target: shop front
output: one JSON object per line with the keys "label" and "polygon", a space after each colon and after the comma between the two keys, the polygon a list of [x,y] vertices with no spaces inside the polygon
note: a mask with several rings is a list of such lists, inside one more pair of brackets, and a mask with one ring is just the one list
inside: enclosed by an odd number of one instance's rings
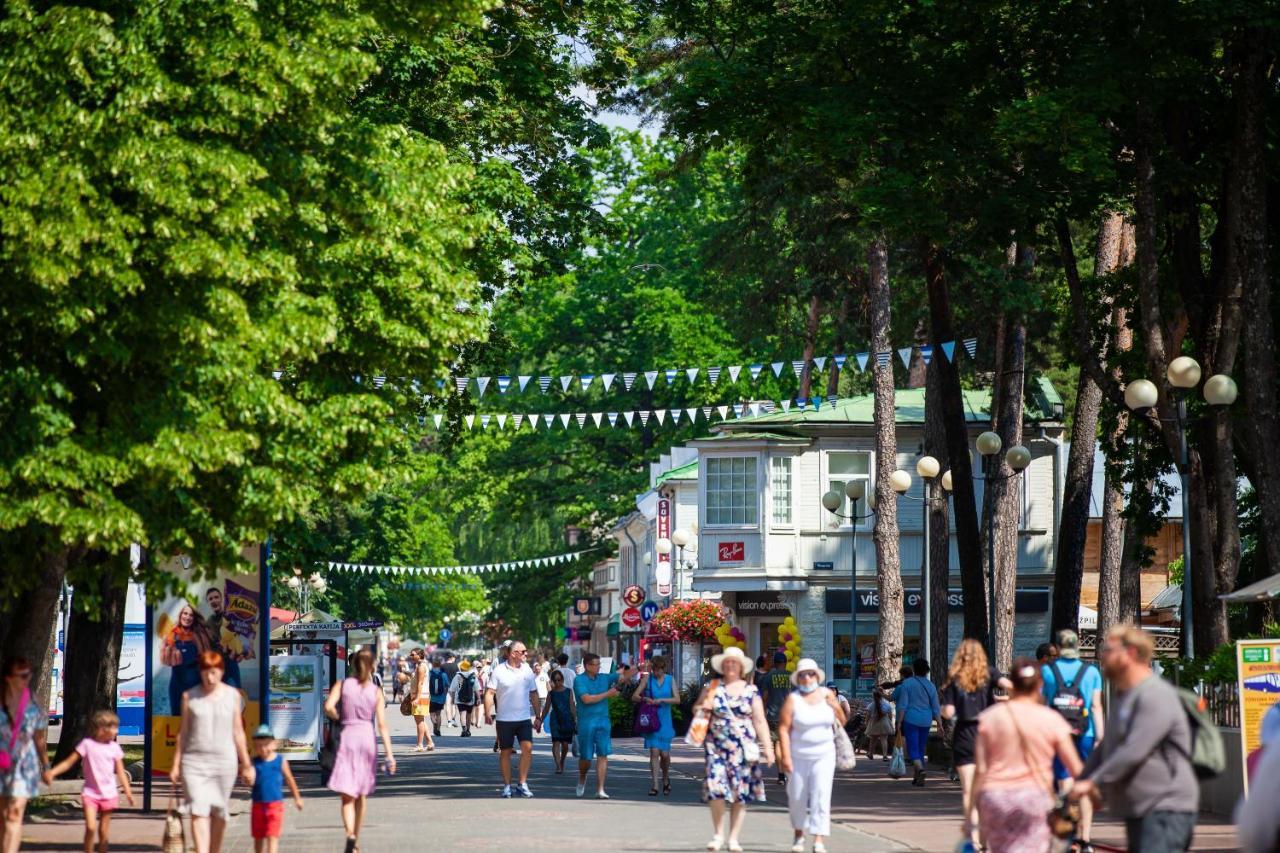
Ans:
{"label": "shop front", "polygon": [[794,592],[772,591],[745,591],[730,594],[726,593],[726,598],[732,595],[733,601],[729,606],[733,614],[733,624],[741,629],[747,635],[747,652],[753,659],[759,656],[771,657],[775,652],[782,649],[783,645],[778,636],[780,627],[787,616],[793,616],[798,622],[801,618],[799,594]]}

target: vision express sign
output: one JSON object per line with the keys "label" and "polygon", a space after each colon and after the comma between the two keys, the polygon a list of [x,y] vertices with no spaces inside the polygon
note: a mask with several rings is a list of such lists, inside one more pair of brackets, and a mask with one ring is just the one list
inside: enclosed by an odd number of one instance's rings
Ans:
{"label": "vision express sign", "polygon": [[[1049,611],[1049,589],[1018,589],[1015,594],[1015,611],[1019,613],[1043,613]],[[825,592],[825,613],[845,615],[849,614],[851,590],[828,588]],[[879,596],[876,590],[859,588],[857,610],[861,615],[879,612]],[[922,596],[919,589],[909,589],[905,591],[905,613],[921,613]],[[962,589],[953,588],[948,591],[948,610],[952,612],[962,611],[964,607]]]}

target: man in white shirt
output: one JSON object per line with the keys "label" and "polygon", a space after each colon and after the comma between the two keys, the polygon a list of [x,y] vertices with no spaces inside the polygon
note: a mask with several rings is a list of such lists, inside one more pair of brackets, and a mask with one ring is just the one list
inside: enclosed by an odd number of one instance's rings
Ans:
{"label": "man in white shirt", "polygon": [[505,662],[495,665],[485,692],[486,724],[496,722],[497,738],[500,754],[500,766],[504,782],[502,797],[510,798],[512,794],[510,759],[515,743],[519,741],[520,753],[518,773],[519,782],[514,790],[524,797],[530,799],[533,795],[526,782],[532,759],[532,739],[534,729],[540,730],[541,703],[534,673],[524,662],[527,650],[523,643],[516,641],[511,644]]}

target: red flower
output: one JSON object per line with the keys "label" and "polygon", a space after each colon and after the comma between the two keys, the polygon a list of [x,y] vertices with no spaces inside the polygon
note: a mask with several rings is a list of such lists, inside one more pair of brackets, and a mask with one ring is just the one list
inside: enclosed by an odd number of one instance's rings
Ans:
{"label": "red flower", "polygon": [[674,603],[657,614],[653,621],[654,628],[659,632],[677,640],[694,641],[703,641],[714,640],[716,629],[724,620],[722,608],[715,602],[703,600],[694,600]]}

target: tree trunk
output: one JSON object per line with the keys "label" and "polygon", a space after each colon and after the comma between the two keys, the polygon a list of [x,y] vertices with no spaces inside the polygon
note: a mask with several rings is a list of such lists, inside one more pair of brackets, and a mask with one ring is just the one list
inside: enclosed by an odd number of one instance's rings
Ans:
{"label": "tree trunk", "polygon": [[[880,600],[877,665],[877,682],[893,680],[902,662],[904,626],[904,600],[901,576],[897,514],[897,494],[891,489],[890,478],[897,465],[895,396],[892,362],[881,368],[877,361],[873,370],[875,445],[875,476],[876,514],[873,537],[877,556],[878,591]],[[877,238],[868,249],[868,278],[871,314],[872,347],[875,352],[890,351],[891,296],[887,266],[887,252],[883,238]]]}
{"label": "tree trunk", "polygon": [[[986,602],[982,556],[965,406],[957,366],[940,353],[938,359],[938,385],[947,452],[939,457],[951,472],[953,487],[952,494],[958,559],[963,598],[964,636],[987,643]],[[928,290],[932,339],[936,345],[955,341],[949,287],[937,246],[927,246],[925,252],[926,281]]]}
{"label": "tree trunk", "polygon": [[1104,482],[1101,535],[1096,636],[1099,644],[1109,628],[1113,625],[1133,617],[1134,611],[1125,611],[1121,605],[1121,576],[1125,528],[1121,513],[1123,509],[1123,496],[1120,465],[1109,458],[1104,470]]}
{"label": "tree trunk", "polygon": [[[843,354],[847,343],[847,334],[849,319],[853,303],[853,293],[847,288],[841,299],[839,313],[836,319],[834,341],[834,353]],[[838,391],[840,372],[833,364],[827,376],[826,391],[826,397],[838,396]],[[849,284],[857,283],[857,276],[853,275],[849,277]]]}
{"label": "tree trunk", "polygon": [[[921,592],[930,598],[930,615],[931,647],[926,652],[932,665],[932,672],[935,682],[943,681],[947,673],[944,664],[950,657],[949,628],[950,544],[948,496],[939,483],[935,483],[928,513],[929,532],[930,588]],[[936,352],[927,369],[925,431],[925,453],[941,461],[947,458],[941,383],[941,359]]]}
{"label": "tree trunk", "polygon": [[806,325],[805,340],[803,351],[804,365],[800,379],[798,396],[807,400],[810,396],[812,377],[812,360],[816,350],[816,343],[821,307],[821,298],[815,293],[811,298]]}
{"label": "tree trunk", "polygon": [[26,658],[32,666],[31,688],[44,708],[49,707],[50,684],[48,666],[53,645],[58,604],[69,561],[75,556],[73,549],[63,547],[46,552],[38,557],[39,574],[34,585],[19,596],[11,612],[11,618],[0,657],[20,656]]}
{"label": "tree trunk", "polygon": [[[1140,525],[1131,520],[1124,525],[1123,538],[1123,554],[1119,574],[1119,605],[1120,621],[1131,621],[1135,624],[1141,624],[1140,614],[1142,606],[1141,593],[1141,576],[1145,558],[1145,544]],[[1141,489],[1149,493],[1153,485],[1150,481],[1133,485],[1135,490]]]}
{"label": "tree trunk", "polygon": [[[1024,473],[1017,474],[1005,463],[1002,453],[994,482],[990,489],[994,512],[995,532],[995,647],[996,666],[1002,671],[1008,671],[1011,666],[1016,615],[1015,606],[1019,536],[1022,514],[1021,490]],[[1026,328],[1020,322],[1007,325],[1001,374],[996,378],[1001,387],[996,431],[1001,435],[1004,449],[1023,444],[1023,412]]]}
{"label": "tree trunk", "polygon": [[[104,571],[95,585],[95,601],[82,600],[72,611],[66,638],[66,664],[64,684],[64,718],[54,763],[69,755],[82,738],[89,735],[89,721],[94,711],[115,709],[117,679],[128,588],[127,572],[128,554],[123,557],[124,571]],[[77,596],[86,598],[90,589],[86,585],[77,589]],[[118,556],[111,562],[120,563]]]}

